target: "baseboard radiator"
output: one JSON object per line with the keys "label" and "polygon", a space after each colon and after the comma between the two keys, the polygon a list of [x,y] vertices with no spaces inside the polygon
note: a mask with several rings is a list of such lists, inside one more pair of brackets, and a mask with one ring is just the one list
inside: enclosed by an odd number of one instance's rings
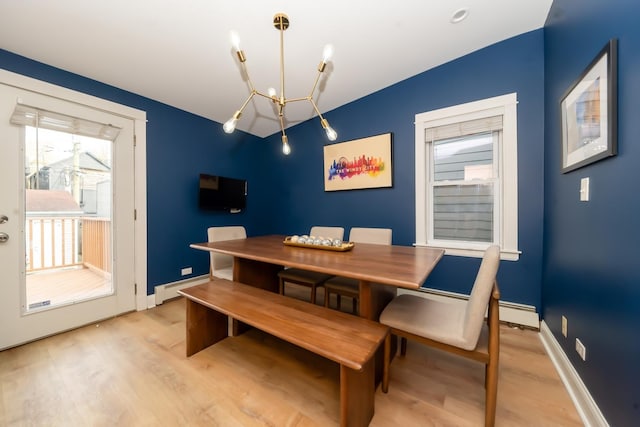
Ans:
{"label": "baseboard radiator", "polygon": [[[499,315],[500,321],[533,329],[539,330],[540,326],[539,316],[534,306],[504,301],[501,300],[499,304]],[[418,290],[410,290],[399,288],[397,294],[410,293],[425,298],[454,303],[464,303],[469,299],[469,295],[462,294],[429,288],[421,288]]]}
{"label": "baseboard radiator", "polygon": [[166,284],[155,286],[155,305],[160,305],[165,301],[179,296],[176,291],[189,287],[208,282],[210,280],[208,275],[204,275],[202,276],[194,277],[187,279]]}

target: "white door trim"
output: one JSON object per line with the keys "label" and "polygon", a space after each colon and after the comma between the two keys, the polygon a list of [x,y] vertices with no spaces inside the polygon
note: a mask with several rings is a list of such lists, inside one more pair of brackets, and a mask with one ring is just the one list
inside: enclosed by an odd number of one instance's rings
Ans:
{"label": "white door trim", "polygon": [[135,150],[135,174],[134,178],[135,192],[134,200],[136,215],[134,239],[135,243],[135,282],[137,286],[136,307],[138,311],[147,309],[147,239],[146,182],[146,112],[107,100],[25,76],[2,69],[0,69],[0,83],[18,88],[87,106],[127,118],[134,121],[134,130],[136,143]]}

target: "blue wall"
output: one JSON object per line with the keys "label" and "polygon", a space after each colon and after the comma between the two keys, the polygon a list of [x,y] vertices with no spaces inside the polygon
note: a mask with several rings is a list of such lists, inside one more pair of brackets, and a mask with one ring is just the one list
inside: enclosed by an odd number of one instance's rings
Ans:
{"label": "blue wall", "polygon": [[[612,426],[628,426],[640,424],[640,271],[638,256],[640,252],[640,227],[637,214],[640,209],[640,197],[632,189],[640,180],[640,145],[638,141],[638,118],[640,114],[640,39],[640,3],[629,0],[584,0],[578,3],[570,0],[554,0],[545,29],[545,214],[543,290],[543,316],[607,419]],[[561,156],[561,130],[559,101],[565,91],[611,38],[618,38],[618,155],[565,174],[560,173]],[[582,177],[590,177],[590,202],[579,202],[578,189]],[[587,359],[584,363],[574,350],[577,336],[587,347]],[[560,331],[562,314],[568,318],[568,339],[563,338]]]}
{"label": "blue wall", "polygon": [[[518,115],[519,247],[523,254],[518,262],[503,262],[499,273],[502,295],[505,300],[540,306],[540,289],[542,254],[543,188],[543,93],[544,85],[543,30],[537,30],[491,46],[416,76],[325,114],[330,123],[339,133],[338,142],[389,132],[393,133],[393,188],[332,192],[324,192],[323,175],[323,146],[328,143],[317,119],[308,121],[287,131],[293,151],[290,156],[277,158],[279,187],[284,189],[277,202],[285,208],[272,229],[283,234],[301,234],[314,224],[341,225],[347,230],[353,226],[392,227],[394,244],[409,245],[415,242],[414,119],[417,113],[514,92],[518,95]],[[446,256],[429,277],[426,286],[468,294],[479,264],[478,259]],[[279,135],[269,138],[273,144],[279,143]]]}
{"label": "blue wall", "polygon": [[[10,71],[147,111],[147,170],[148,294],[154,293],[154,286],[182,279],[179,269],[193,265],[193,276],[208,274],[208,255],[188,247],[191,242],[207,241],[206,228],[212,225],[244,224],[250,235],[263,234],[269,231],[270,217],[274,210],[268,196],[272,188],[265,158],[275,157],[279,148],[265,143],[263,139],[239,132],[230,136],[223,133],[219,124],[169,106],[11,53],[0,49],[0,67]],[[247,209],[239,214],[201,212],[197,208],[198,176],[200,172],[244,178],[248,180],[249,192]]]}

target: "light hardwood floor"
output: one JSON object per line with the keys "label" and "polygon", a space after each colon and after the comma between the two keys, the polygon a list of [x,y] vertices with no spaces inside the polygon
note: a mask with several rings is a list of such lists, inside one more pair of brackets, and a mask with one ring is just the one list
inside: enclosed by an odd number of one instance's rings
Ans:
{"label": "light hardwood floor", "polygon": [[[0,426],[332,426],[338,424],[339,400],[338,365],[256,330],[223,341],[189,358],[185,358],[184,299],[176,299],[147,311],[132,313],[12,349],[0,352]],[[375,398],[375,414],[370,426],[482,426],[484,411],[483,365],[409,342],[407,357],[396,357],[391,365],[390,392],[384,395],[378,386]],[[536,333],[503,325],[498,392],[497,426],[581,426],[581,421]]]}

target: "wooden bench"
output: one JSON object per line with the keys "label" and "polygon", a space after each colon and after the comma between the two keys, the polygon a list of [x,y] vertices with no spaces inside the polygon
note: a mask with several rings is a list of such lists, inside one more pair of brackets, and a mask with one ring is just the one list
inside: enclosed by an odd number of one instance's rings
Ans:
{"label": "wooden bench", "polygon": [[221,279],[177,291],[187,299],[186,314],[186,340],[188,357],[228,336],[228,316],[340,364],[340,426],[368,426],[374,412],[375,379],[374,369],[376,351],[389,336],[388,327],[372,321],[315,305],[243,284]]}

